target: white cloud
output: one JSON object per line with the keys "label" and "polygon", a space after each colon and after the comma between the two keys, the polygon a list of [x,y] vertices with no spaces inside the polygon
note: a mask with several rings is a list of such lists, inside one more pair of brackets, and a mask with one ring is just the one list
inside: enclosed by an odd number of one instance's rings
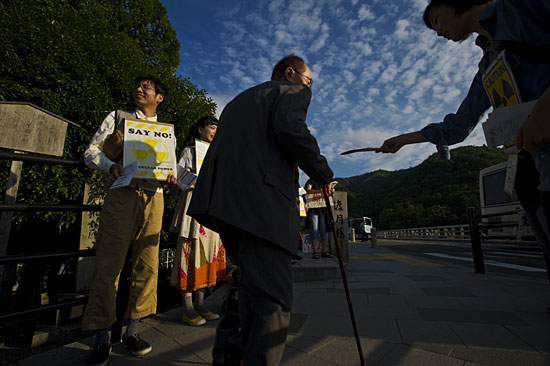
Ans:
{"label": "white cloud", "polygon": [[360,21],[371,20],[375,19],[375,15],[374,14],[369,8],[367,5],[362,5],[359,10],[358,13],[358,18]]}
{"label": "white cloud", "polygon": [[395,30],[394,35],[397,40],[404,40],[410,37],[411,36],[411,32],[409,31],[410,23],[407,19],[401,19],[397,21]]}
{"label": "white cloud", "polygon": [[[294,53],[303,57],[311,68],[315,82],[312,89],[313,97],[308,114],[308,123],[338,176],[351,176],[378,169],[400,169],[416,164],[435,152],[435,147],[430,143],[407,146],[396,154],[361,154],[344,157],[339,155],[342,149],[373,145],[379,147],[385,138],[401,133],[419,130],[428,123],[441,121],[445,114],[456,111],[476,71],[481,52],[471,39],[459,44],[442,40],[422,23],[422,13],[429,0],[370,1],[346,0],[244,0],[235,4],[228,2],[216,2],[206,17],[213,21],[201,28],[180,31],[176,26],[178,37],[195,36],[203,42],[182,41],[183,75],[190,75],[193,82],[204,88],[219,105],[218,114],[228,101],[244,89],[269,79],[274,63],[287,54]],[[483,144],[483,137],[478,127],[464,144]],[[169,17],[172,10],[182,8],[177,0],[162,0],[168,4]],[[181,17],[190,17],[182,9]],[[293,10],[289,17],[287,9]]]}

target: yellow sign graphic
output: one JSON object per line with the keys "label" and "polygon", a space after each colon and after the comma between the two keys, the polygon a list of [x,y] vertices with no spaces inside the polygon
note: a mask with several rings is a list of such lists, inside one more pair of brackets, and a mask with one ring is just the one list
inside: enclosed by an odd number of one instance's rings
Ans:
{"label": "yellow sign graphic", "polygon": [[160,164],[161,162],[165,161],[168,156],[168,149],[165,144],[160,141],[152,139],[143,139],[135,142],[133,146],[133,151],[138,160],[145,163],[150,164]]}
{"label": "yellow sign graphic", "polygon": [[501,108],[521,103],[521,97],[511,69],[505,59],[505,51],[502,51],[489,67],[482,77],[483,85],[494,109]]}
{"label": "yellow sign graphic", "polygon": [[176,164],[174,127],[170,124],[141,120],[135,120],[126,118],[125,122],[124,141],[124,151],[123,162],[125,167],[137,161],[137,168],[133,178],[162,180],[166,180],[168,176],[176,174]]}

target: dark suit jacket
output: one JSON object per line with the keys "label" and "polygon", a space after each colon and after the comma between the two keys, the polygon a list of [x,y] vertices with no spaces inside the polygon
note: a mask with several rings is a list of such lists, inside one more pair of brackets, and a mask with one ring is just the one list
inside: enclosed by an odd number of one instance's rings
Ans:
{"label": "dark suit jacket", "polygon": [[310,177],[321,184],[328,184],[334,176],[325,159],[321,154],[316,140],[310,133],[305,122],[307,110],[311,99],[311,90],[304,85],[270,81],[246,90],[232,100],[222,112],[215,137],[204,160],[187,213],[203,225],[215,230],[212,217],[265,239],[292,252],[296,250],[299,228],[299,215],[296,202],[297,192],[297,164]]}

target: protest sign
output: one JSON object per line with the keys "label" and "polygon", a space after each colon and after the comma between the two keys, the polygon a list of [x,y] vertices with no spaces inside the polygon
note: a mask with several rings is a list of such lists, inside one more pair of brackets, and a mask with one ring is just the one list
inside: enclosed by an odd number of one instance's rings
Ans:
{"label": "protest sign", "polygon": [[133,177],[139,179],[143,179],[166,180],[169,175],[176,175],[176,162],[174,126],[171,124],[126,118],[124,126],[124,150],[123,163],[125,167],[137,161],[137,168]]}
{"label": "protest sign", "polygon": [[[322,193],[315,193],[311,194],[307,194],[306,197],[308,209],[326,207],[325,199],[324,198]],[[332,197],[329,197],[330,201],[330,205],[334,205]]]}
{"label": "protest sign", "polygon": [[199,139],[195,139],[195,157],[196,175],[198,175],[203,162],[204,158],[205,157],[210,144],[207,142],[203,141]]}
{"label": "protest sign", "polygon": [[494,109],[496,109],[520,103],[522,102],[521,97],[510,66],[509,65],[506,60],[505,51],[502,51],[483,74],[482,77],[483,86],[489,98]]}

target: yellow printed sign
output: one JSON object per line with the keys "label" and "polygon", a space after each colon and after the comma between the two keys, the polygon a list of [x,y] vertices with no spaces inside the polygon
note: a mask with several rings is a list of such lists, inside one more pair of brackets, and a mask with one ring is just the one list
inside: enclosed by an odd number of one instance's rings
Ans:
{"label": "yellow printed sign", "polygon": [[195,139],[195,158],[196,174],[198,175],[204,159],[210,145],[208,142],[203,141],[199,139]]}
{"label": "yellow printed sign", "polygon": [[144,120],[126,118],[124,128],[124,148],[123,165],[127,166],[137,161],[137,170],[134,175],[134,178],[143,179],[166,180],[169,175],[176,175],[176,166],[175,143],[174,126],[169,124]]}
{"label": "yellow printed sign", "polygon": [[494,109],[505,107],[521,103],[521,97],[510,67],[506,61],[505,56],[505,51],[502,51],[485,72],[482,77],[483,85]]}

